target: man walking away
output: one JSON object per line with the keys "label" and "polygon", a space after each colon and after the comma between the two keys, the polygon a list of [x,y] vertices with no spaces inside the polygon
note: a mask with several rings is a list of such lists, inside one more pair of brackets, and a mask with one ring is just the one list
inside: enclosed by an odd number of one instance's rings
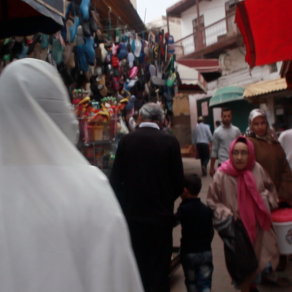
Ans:
{"label": "man walking away", "polygon": [[222,123],[215,131],[213,135],[212,151],[211,156],[210,176],[213,177],[215,170],[215,162],[218,157],[218,167],[225,161],[229,159],[229,147],[232,141],[236,138],[241,135],[241,133],[238,127],[232,125],[231,122],[232,118],[232,114],[231,110],[227,108],[223,108],[221,114]]}
{"label": "man walking away", "polygon": [[205,176],[207,175],[207,167],[210,157],[209,148],[209,144],[212,140],[212,135],[210,129],[207,125],[204,124],[204,120],[202,116],[200,117],[199,117],[197,126],[194,129],[192,137],[192,144],[197,146],[196,147],[200,158],[201,159],[202,175]]}
{"label": "man walking away", "polygon": [[150,102],[142,107],[139,114],[140,124],[138,129],[122,138],[118,147],[110,179],[112,186],[123,206],[124,213],[128,223],[133,247],[144,287],[145,292],[170,292],[168,275],[169,276],[172,248],[172,231],[175,220],[173,210],[175,201],[183,191],[184,185],[183,167],[179,143],[175,137],[160,130],[164,117],[163,111],[159,105]]}

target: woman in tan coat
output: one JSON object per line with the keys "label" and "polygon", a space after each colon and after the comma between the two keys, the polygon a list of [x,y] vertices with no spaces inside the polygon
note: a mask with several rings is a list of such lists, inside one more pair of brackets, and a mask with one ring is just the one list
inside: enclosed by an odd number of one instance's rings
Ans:
{"label": "woman in tan coat", "polygon": [[214,221],[215,225],[224,222],[228,222],[231,217],[241,221],[246,230],[253,247],[258,263],[258,268],[242,282],[239,287],[242,292],[257,291],[255,287],[250,287],[257,275],[261,274],[267,266],[274,270],[278,266],[279,252],[276,237],[271,225],[270,210],[278,207],[277,200],[277,194],[274,184],[264,170],[255,160],[253,144],[247,139],[241,136],[236,139],[230,146],[230,159],[222,164],[214,176],[214,182],[210,185],[208,193],[207,203],[214,212]]}
{"label": "woman in tan coat", "polygon": [[289,165],[287,161],[285,153],[280,144],[270,130],[265,111],[260,109],[255,109],[250,113],[249,120],[249,127],[246,132],[246,137],[253,143],[255,150],[255,154],[256,160],[267,172],[271,178],[276,187],[276,188],[280,202],[288,204],[292,207],[292,173]]}

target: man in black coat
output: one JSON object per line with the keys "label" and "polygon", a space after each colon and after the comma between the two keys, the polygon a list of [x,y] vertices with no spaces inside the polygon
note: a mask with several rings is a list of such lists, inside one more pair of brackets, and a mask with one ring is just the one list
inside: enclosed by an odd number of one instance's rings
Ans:
{"label": "man in black coat", "polygon": [[159,125],[163,125],[164,113],[160,106],[154,103],[147,103],[140,109],[139,117],[141,122],[137,130],[125,136],[119,143],[110,179],[113,188],[121,204],[129,226],[133,248],[140,272],[145,292],[170,292],[168,279],[170,267],[172,248],[172,231],[174,220],[174,201],[183,193],[183,168],[179,143],[176,138],[160,130]]}

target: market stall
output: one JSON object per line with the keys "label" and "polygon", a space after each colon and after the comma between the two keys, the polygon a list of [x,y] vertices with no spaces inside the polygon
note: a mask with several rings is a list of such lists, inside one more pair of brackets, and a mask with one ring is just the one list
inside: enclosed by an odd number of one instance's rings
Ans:
{"label": "market stall", "polygon": [[[174,40],[172,36],[164,33],[162,28],[150,32],[146,30],[144,25],[137,16],[128,27],[118,15],[117,8],[113,9],[115,13],[114,17],[110,6],[106,16],[104,6],[100,14],[96,1],[84,0],[65,1],[65,5],[57,6],[64,1],[49,1],[53,6],[48,5],[46,1],[20,1],[18,8],[27,7],[22,13],[32,13],[23,24],[14,19],[23,30],[17,30],[13,27],[2,34],[3,39],[0,43],[0,72],[13,61],[24,58],[36,58],[48,62],[54,66],[61,76],[69,92],[72,103],[72,107],[79,122],[79,140],[77,146],[80,151],[92,165],[99,167],[106,175],[110,175],[110,170],[114,160],[119,139],[124,135],[135,130],[138,123],[138,111],[145,102],[154,102],[160,104],[165,112],[165,118],[163,130],[169,131],[173,125],[173,98],[176,94],[180,79],[175,60],[174,49]],[[179,248],[174,248],[171,271],[179,264]],[[14,12],[21,12],[17,9],[11,11],[7,15],[13,20]],[[5,12],[15,0],[1,7]],[[51,19],[55,22],[51,27],[52,31],[46,30]],[[103,6],[107,5],[101,1]]]}

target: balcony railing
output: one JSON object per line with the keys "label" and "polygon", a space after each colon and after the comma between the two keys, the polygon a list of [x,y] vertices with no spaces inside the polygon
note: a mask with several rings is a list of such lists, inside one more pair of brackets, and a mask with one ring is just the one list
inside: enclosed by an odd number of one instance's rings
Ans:
{"label": "balcony railing", "polygon": [[238,35],[239,31],[235,22],[235,14],[233,14],[212,24],[206,27],[202,28],[196,32],[176,42],[175,43],[175,52],[178,59],[186,55],[188,55],[198,51],[216,43],[224,40],[230,37]]}

